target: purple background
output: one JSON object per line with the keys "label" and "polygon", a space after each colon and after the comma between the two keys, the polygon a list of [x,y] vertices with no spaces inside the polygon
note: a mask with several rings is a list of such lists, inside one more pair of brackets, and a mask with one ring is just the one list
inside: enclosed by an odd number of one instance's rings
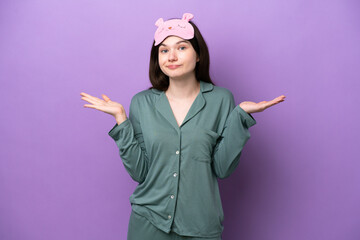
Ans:
{"label": "purple background", "polygon": [[192,1],[125,1],[45,0],[21,1],[1,0],[0,5],[0,79],[1,83],[0,184],[0,240],[71,240],[126,239],[130,208],[129,198],[136,186],[125,170],[114,142],[107,133],[116,123],[113,117],[97,110],[83,107],[87,102],[81,100],[80,91],[99,97],[103,93],[124,106],[127,112],[131,98],[136,93],[149,87],[148,72],[150,50],[157,18],[181,17],[184,12],[191,12],[209,47],[211,58],[211,75],[215,83],[232,91],[237,102],[270,100],[284,93],[286,101],[262,112],[253,114],[258,124],[251,128],[251,138],[244,149],[239,166],[230,178],[220,181],[225,217],[223,239],[228,240],[340,240],[360,240],[359,108],[360,72],[360,1],[351,0],[326,0]]}

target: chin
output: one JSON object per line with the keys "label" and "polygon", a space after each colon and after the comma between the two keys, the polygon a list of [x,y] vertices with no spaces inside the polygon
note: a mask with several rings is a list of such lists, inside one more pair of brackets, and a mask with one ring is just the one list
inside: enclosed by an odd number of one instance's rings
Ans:
{"label": "chin", "polygon": [[178,79],[182,79],[186,76],[184,75],[173,75],[168,77],[171,78],[175,80]]}
{"label": "chin", "polygon": [[171,74],[165,74],[169,77],[172,78],[176,78],[184,76],[184,74],[179,74],[171,73],[173,74],[169,73]]}

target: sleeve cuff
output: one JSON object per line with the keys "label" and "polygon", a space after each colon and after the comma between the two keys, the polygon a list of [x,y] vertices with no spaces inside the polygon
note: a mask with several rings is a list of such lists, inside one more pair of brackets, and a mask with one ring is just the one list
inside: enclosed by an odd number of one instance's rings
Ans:
{"label": "sleeve cuff", "polygon": [[256,120],[254,119],[252,115],[243,110],[239,105],[237,105],[236,110],[239,114],[240,113],[243,123],[248,127],[246,128],[249,128],[254,125],[256,124]]}
{"label": "sleeve cuff", "polygon": [[130,122],[129,118],[128,118],[119,125],[116,123],[113,127],[108,133],[108,135],[112,137],[115,140],[117,140],[118,135],[119,137],[119,133],[123,128],[127,128],[129,126]]}

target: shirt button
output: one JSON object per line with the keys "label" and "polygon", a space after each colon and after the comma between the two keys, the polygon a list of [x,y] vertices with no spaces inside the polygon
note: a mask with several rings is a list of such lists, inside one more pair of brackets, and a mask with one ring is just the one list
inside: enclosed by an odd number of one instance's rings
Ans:
{"label": "shirt button", "polygon": [[171,219],[171,215],[168,215],[168,219]]}
{"label": "shirt button", "polygon": [[177,177],[177,173],[175,172],[173,175],[173,177]]}
{"label": "shirt button", "polygon": [[173,195],[171,195],[171,199],[174,199],[175,196]]}
{"label": "shirt button", "polygon": [[179,154],[179,151],[176,151],[176,154]]}

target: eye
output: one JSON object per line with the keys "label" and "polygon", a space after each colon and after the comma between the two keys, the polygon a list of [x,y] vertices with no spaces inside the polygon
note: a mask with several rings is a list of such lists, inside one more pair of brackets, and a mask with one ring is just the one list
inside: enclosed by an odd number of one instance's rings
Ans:
{"label": "eye", "polygon": [[159,52],[164,53],[164,51],[168,51],[166,50],[162,50]]}
{"label": "eye", "polygon": [[180,46],[180,50],[182,48],[184,49],[187,48],[183,46],[181,47]]}

